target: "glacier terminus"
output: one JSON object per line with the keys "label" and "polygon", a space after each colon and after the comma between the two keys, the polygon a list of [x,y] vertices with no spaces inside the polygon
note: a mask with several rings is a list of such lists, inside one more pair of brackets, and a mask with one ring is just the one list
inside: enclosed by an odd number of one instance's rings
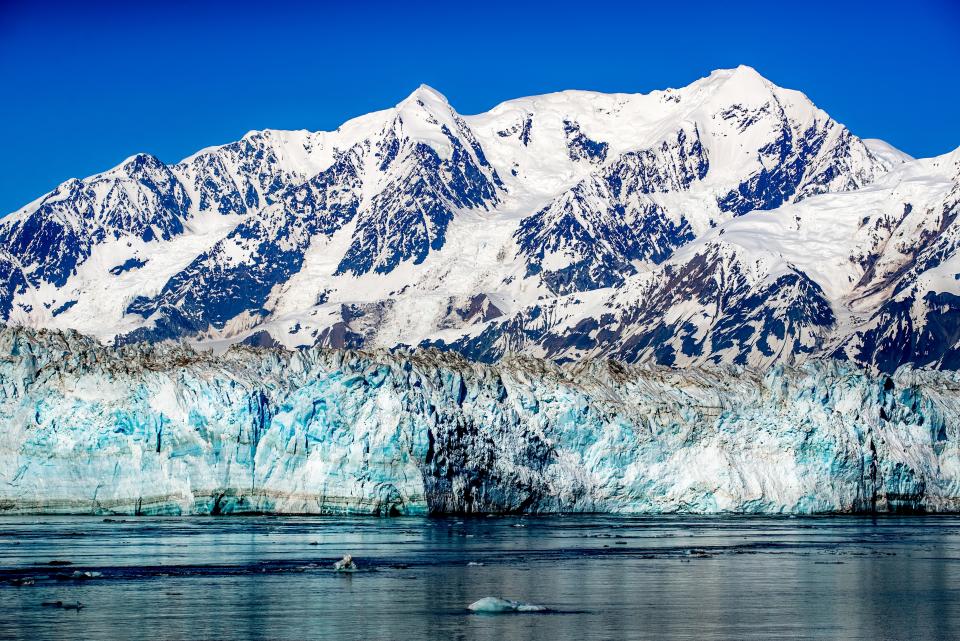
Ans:
{"label": "glacier terminus", "polygon": [[181,346],[139,344],[108,348],[83,335],[7,328],[0,337],[0,511],[126,514],[219,514],[243,512],[408,515],[413,514],[603,512],[626,513],[804,513],[894,511],[957,511],[960,497],[960,373],[902,368],[894,376],[876,375],[837,361],[775,366],[764,373],[735,365],[674,369],[590,359],[564,365],[517,355],[487,365],[435,350],[404,352],[310,349],[291,351],[237,346],[217,356]]}

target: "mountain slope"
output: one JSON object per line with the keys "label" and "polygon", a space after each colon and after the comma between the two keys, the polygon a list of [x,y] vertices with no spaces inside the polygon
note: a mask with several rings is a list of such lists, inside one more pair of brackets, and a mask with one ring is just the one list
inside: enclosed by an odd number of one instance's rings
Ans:
{"label": "mountain slope", "polygon": [[[881,141],[862,141],[798,92],[778,87],[747,66],[715,72],[683,88],[637,95],[571,91],[508,101],[483,114],[461,117],[441,94],[423,85],[395,107],[350,120],[334,132],[252,132],[236,143],[206,149],[172,166],[141,155],[104,174],[66,184],[0,222],[0,314],[10,324],[80,330],[107,341],[187,339],[217,347],[241,341],[291,347],[436,345],[490,360],[516,349],[563,360],[595,355],[684,366],[710,362],[766,364],[830,355],[890,370],[903,362],[955,368],[955,216],[957,175],[947,159],[915,161]],[[829,263],[808,260],[826,251]]]}
{"label": "mountain slope", "polygon": [[626,279],[621,286],[539,302],[464,336],[431,340],[423,344],[455,349],[482,360],[494,360],[508,351],[526,351],[564,361],[589,356],[608,356],[627,361],[684,366],[724,362],[762,366],[826,355],[851,360],[891,372],[903,364],[956,369],[960,328],[957,315],[960,290],[960,225],[957,220],[960,186],[960,149],[942,157],[905,163],[870,186],[855,191],[817,196],[767,212],[756,211],[721,224],[698,237],[657,268]]}

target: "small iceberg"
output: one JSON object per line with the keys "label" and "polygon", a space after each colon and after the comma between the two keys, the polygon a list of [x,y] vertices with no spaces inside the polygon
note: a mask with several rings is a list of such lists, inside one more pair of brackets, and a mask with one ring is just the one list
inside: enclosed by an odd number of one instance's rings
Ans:
{"label": "small iceberg", "polygon": [[95,571],[75,571],[68,577],[75,580],[87,580],[102,577],[102,573]]}
{"label": "small iceberg", "polygon": [[485,613],[537,612],[547,612],[548,608],[538,605],[504,599],[496,597],[485,597],[469,605],[468,609],[474,612]]}
{"label": "small iceberg", "polygon": [[352,555],[346,554],[341,560],[334,563],[333,568],[335,572],[354,572],[357,568],[355,563],[353,562]]}

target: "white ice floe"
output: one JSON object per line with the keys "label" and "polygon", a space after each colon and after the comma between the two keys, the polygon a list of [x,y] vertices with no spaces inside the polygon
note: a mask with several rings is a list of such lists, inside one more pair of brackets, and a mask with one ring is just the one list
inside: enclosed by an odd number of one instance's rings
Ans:
{"label": "white ice floe", "polygon": [[491,596],[482,598],[468,606],[469,610],[480,613],[491,613],[530,612],[546,612],[548,608],[538,605],[505,599]]}

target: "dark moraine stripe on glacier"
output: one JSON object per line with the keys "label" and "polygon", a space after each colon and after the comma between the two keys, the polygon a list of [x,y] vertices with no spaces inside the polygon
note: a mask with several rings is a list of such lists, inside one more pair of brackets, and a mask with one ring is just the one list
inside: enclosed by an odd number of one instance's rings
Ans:
{"label": "dark moraine stripe on glacier", "polygon": [[[508,410],[485,415],[470,411],[472,407],[487,405],[503,405],[509,400],[510,392],[496,373],[481,372],[482,384],[478,386],[465,371],[440,369],[430,373],[433,383],[444,391],[443,398],[428,400],[425,407],[416,408],[429,416],[428,449],[420,464],[429,511],[433,514],[548,511],[553,500],[544,474],[554,454],[550,445],[539,434],[515,429],[521,417],[514,411]],[[423,384],[418,380],[422,373],[411,375],[410,385],[416,389]]]}

